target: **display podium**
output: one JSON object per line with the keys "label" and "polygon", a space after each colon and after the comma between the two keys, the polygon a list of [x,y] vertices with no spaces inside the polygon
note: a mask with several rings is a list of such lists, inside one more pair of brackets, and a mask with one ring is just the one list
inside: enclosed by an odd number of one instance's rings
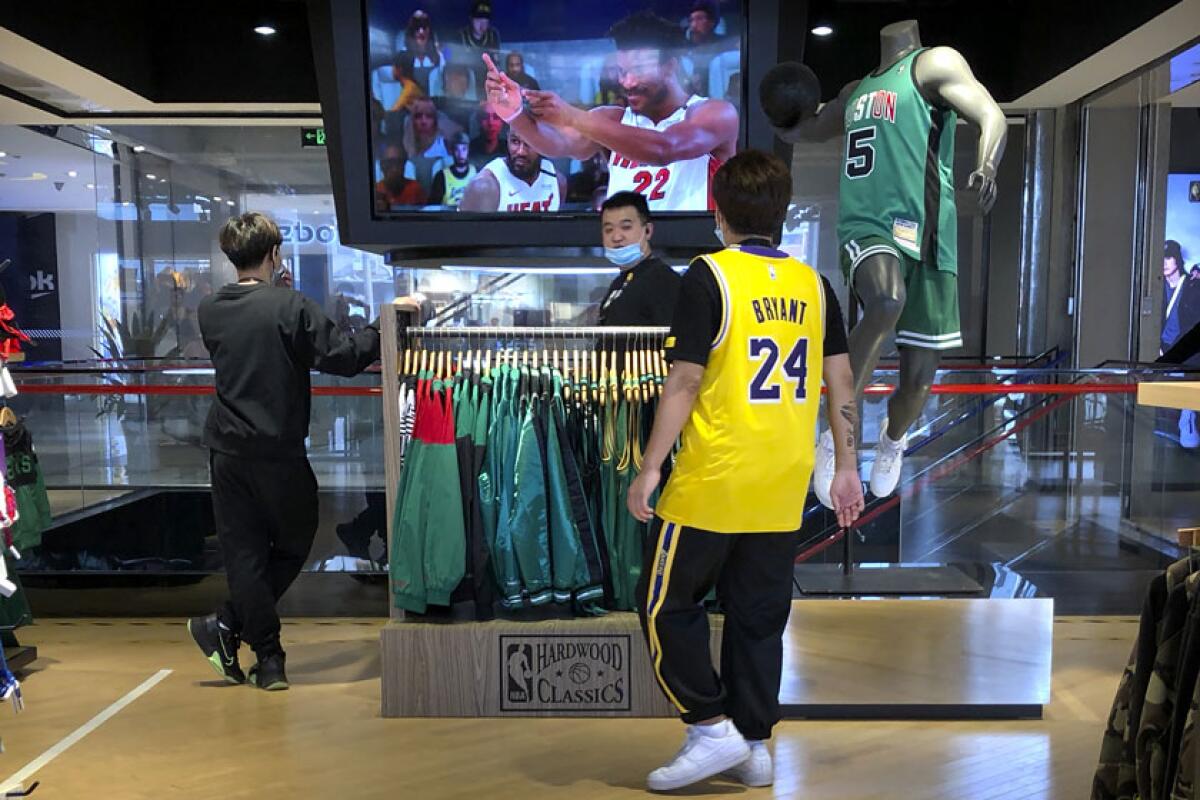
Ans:
{"label": "display podium", "polygon": [[[1053,601],[1048,599],[795,599],[786,629],[781,694],[785,718],[971,719],[1039,717],[1050,698]],[[381,710],[383,717],[672,717],[678,713],[662,695],[635,613],[529,621],[505,618],[486,622],[412,618],[392,608],[392,621],[381,631]],[[385,305],[381,314],[383,389],[389,519],[395,519],[396,489],[400,479],[400,427],[398,392],[400,326],[396,306]],[[712,652],[719,655],[722,616],[710,614]]]}

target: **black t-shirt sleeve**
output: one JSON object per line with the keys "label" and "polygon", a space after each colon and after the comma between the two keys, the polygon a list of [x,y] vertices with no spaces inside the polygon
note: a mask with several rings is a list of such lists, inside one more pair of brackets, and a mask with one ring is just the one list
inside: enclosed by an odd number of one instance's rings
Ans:
{"label": "black t-shirt sleeve", "polygon": [[341,332],[316,303],[300,294],[294,293],[299,305],[295,332],[298,352],[303,353],[309,367],[328,374],[350,377],[359,374],[380,357],[380,335],[378,329],[370,326],[356,333],[348,334]]}
{"label": "black t-shirt sleeve", "polygon": [[669,361],[680,360],[701,365],[707,365],[713,344],[719,332],[722,319],[721,297],[719,288],[708,264],[701,257],[693,260],[680,282],[678,299],[675,306],[674,318],[665,347]]}
{"label": "black t-shirt sleeve", "polygon": [[830,282],[824,276],[820,276],[825,294],[825,325],[823,357],[829,357],[848,353],[848,342],[842,310]]}

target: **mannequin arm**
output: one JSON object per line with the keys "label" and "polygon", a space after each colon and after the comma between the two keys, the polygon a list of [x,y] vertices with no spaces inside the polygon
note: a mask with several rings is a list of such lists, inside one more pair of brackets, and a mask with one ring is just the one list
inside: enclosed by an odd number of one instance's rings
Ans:
{"label": "mannequin arm", "polygon": [[934,47],[921,54],[914,65],[915,76],[918,84],[925,93],[953,110],[980,129],[976,168],[969,179],[968,188],[980,188],[980,206],[985,213],[990,209],[995,197],[995,178],[997,167],[1004,151],[1007,129],[1004,114],[986,89],[975,77],[965,59],[954,49],[947,47]]}
{"label": "mannequin arm", "polygon": [[802,120],[790,129],[775,128],[776,135],[783,141],[792,144],[803,142],[822,142],[844,135],[844,118],[846,103],[859,82],[855,81],[844,86],[835,99],[823,105],[815,115]]}

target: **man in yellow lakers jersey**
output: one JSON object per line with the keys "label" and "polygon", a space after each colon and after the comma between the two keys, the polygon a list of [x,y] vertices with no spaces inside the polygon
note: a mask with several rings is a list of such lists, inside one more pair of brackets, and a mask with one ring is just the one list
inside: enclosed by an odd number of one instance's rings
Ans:
{"label": "man in yellow lakers jersey", "polygon": [[[658,791],[680,788],[723,772],[753,787],[773,783],[773,765],[766,744],[778,719],[783,633],[790,608],[795,550],[815,454],[822,381],[828,389],[828,419],[836,441],[836,471],[831,494],[840,525],[851,526],[864,508],[854,438],[856,407],[842,315],[829,284],[812,269],[774,248],[792,194],[788,167],[775,156],[750,149],[729,160],[714,174],[713,187],[718,232],[726,249],[694,260],[684,277],[667,348],[672,365],[640,473],[627,495],[630,512],[652,525],[639,590],[639,609],[654,668],[662,689],[690,727],[684,747],[672,761],[649,774],[648,788]],[[720,676],[711,669],[708,622],[702,601],[715,585],[725,614]],[[682,446],[656,510],[647,505],[665,462],[682,431]]]}

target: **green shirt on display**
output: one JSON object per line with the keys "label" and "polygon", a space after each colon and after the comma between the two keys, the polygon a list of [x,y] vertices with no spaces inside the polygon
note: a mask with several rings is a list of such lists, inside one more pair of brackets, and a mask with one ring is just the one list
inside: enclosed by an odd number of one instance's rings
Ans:
{"label": "green shirt on display", "polygon": [[954,110],[933,105],[920,91],[913,74],[915,61],[924,50],[916,50],[881,72],[871,73],[859,83],[846,104],[844,158],[840,179],[838,237],[841,244],[874,236],[894,243],[901,252],[938,270],[957,272],[957,228],[953,176],[954,139],[957,116]]}

